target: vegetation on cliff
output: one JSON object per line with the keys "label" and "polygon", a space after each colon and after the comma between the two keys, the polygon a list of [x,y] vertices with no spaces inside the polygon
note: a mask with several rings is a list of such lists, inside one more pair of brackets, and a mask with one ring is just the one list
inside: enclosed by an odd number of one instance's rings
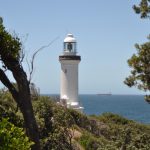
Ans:
{"label": "vegetation on cliff", "polygon": [[[119,149],[126,150],[124,149],[131,150],[136,150],[140,149],[142,150],[146,150],[150,149],[150,125],[143,125],[130,120],[128,120],[118,115],[108,113],[98,116],[87,116],[79,112],[69,109],[63,107],[58,104],[52,100],[52,98],[44,96],[39,96],[32,101],[35,115],[37,122],[39,130],[40,136],[39,134],[42,149],[47,150],[85,150],[115,150]],[[8,121],[13,124],[13,128],[25,128],[22,114],[8,91],[1,90],[0,95],[0,119],[3,120],[8,117]],[[28,139],[25,144],[27,146],[31,146],[32,144]],[[22,134],[23,131],[19,129],[19,133],[18,132],[17,137],[19,134],[25,136],[26,135]],[[8,140],[4,140],[5,144],[9,145]],[[11,137],[16,141],[19,139]],[[6,133],[12,132],[8,130]],[[2,146],[0,142],[0,147]]]}

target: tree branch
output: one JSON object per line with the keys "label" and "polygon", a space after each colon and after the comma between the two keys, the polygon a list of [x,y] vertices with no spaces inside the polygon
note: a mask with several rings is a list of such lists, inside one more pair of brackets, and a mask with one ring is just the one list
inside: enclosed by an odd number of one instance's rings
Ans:
{"label": "tree branch", "polygon": [[36,51],[35,52],[32,57],[31,62],[31,66],[29,76],[29,84],[31,81],[34,67],[34,61],[36,56],[39,52],[45,48],[46,48],[53,44],[59,37],[56,37],[55,39],[51,41],[48,45],[43,46]]}
{"label": "tree branch", "polygon": [[11,82],[10,81],[3,70],[1,68],[0,70],[0,81],[8,88],[11,93],[13,97],[17,102],[18,103],[19,103],[18,98],[18,92]]}

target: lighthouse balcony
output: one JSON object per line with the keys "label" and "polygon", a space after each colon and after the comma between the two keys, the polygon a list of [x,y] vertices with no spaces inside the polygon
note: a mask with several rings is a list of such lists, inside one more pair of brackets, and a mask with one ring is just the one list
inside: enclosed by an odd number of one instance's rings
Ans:
{"label": "lighthouse balcony", "polygon": [[59,61],[64,60],[79,60],[80,61],[81,60],[81,56],[73,55],[62,55],[60,56],[59,57]]}

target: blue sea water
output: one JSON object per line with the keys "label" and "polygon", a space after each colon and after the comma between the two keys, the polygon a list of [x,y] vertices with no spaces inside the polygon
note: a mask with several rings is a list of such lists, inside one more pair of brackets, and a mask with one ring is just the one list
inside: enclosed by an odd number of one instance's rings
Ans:
{"label": "blue sea water", "polygon": [[99,115],[106,112],[111,112],[125,117],[136,121],[142,123],[150,124],[150,104],[149,104],[144,100],[144,96],[138,95],[110,95],[112,96],[106,95],[80,95],[79,97],[82,104],[84,108],[84,112],[89,115],[93,114],[98,115]]}

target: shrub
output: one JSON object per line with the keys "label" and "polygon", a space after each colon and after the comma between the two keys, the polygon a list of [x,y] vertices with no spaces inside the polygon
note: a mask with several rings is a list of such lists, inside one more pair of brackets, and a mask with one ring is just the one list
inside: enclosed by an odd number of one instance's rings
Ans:
{"label": "shrub", "polygon": [[74,121],[72,117],[66,108],[63,107],[56,104],[55,102],[51,101],[51,98],[44,96],[40,96],[39,99],[33,102],[34,110],[35,114],[38,124],[40,135],[41,142],[42,148],[48,150],[52,149],[59,150],[57,149],[66,150],[71,150],[73,149],[72,144],[72,139],[73,135],[71,130],[73,127]]}
{"label": "shrub", "polygon": [[99,120],[106,123],[113,123],[123,125],[128,124],[132,122],[134,121],[132,121],[127,119],[117,114],[115,114],[107,112],[108,113],[103,113],[102,115],[98,117]]}
{"label": "shrub", "polygon": [[10,91],[8,91],[5,89],[1,89],[0,92],[0,120],[1,122],[2,118],[9,118],[9,122],[13,123],[14,125],[19,127],[23,127],[23,118],[22,114],[18,108],[17,104],[16,103],[9,92]]}
{"label": "shrub", "polygon": [[35,144],[34,143],[30,141],[28,137],[25,134],[22,128],[19,128],[15,126],[6,119],[2,119],[2,121],[0,123],[0,150],[14,150],[12,149],[19,150],[30,150],[31,145]]}

